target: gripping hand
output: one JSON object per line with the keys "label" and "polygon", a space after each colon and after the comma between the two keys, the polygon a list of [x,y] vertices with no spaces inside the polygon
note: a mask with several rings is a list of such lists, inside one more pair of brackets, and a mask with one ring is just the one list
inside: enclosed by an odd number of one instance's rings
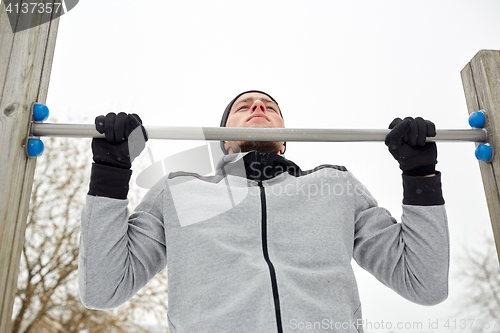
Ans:
{"label": "gripping hand", "polygon": [[105,116],[102,115],[95,118],[95,125],[98,132],[105,135],[105,139],[99,139],[93,138],[92,145],[93,158],[95,163],[117,167],[130,170],[132,161],[138,156],[145,147],[145,143],[148,139],[146,130],[142,125],[142,121],[137,114],[127,114],[122,112],[117,114],[113,113],[109,113]]}
{"label": "gripping hand", "polygon": [[399,163],[403,174],[410,176],[423,176],[435,173],[435,166],[437,163],[437,150],[435,142],[426,142],[426,137],[433,137],[436,135],[435,124],[420,117],[414,118],[408,117],[404,119],[395,118],[389,126],[390,132],[386,138],[385,143],[388,147],[390,152]]}

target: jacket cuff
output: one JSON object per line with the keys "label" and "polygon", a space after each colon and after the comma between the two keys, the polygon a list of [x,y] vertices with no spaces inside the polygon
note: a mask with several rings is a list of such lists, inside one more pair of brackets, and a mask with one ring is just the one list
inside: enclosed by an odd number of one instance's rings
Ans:
{"label": "jacket cuff", "polygon": [[403,174],[409,176],[424,176],[436,173],[435,166],[437,165],[433,164],[429,164],[431,165],[422,166],[415,169],[409,170],[403,170]]}
{"label": "jacket cuff", "polygon": [[94,163],[92,165],[88,195],[96,196],[100,196],[118,199],[127,199],[127,195],[129,190],[129,182],[132,174],[132,170]]}
{"label": "jacket cuff", "polygon": [[441,176],[440,172],[436,170],[435,176],[427,177],[402,175],[403,181],[403,204],[410,205],[423,206],[444,205],[445,201],[442,195]]}

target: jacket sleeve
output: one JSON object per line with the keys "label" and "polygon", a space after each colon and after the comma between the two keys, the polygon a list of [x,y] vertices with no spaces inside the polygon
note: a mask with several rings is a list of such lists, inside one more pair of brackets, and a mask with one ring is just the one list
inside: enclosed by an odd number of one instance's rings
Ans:
{"label": "jacket sleeve", "polygon": [[[441,192],[440,173],[433,177],[413,177],[403,176],[403,187],[407,196],[416,193],[420,198],[411,198],[405,197],[403,201],[401,223],[397,222],[387,210],[377,206],[376,202],[363,186],[363,191],[358,191],[355,212],[355,236],[353,256],[357,263],[372,274],[380,281],[408,300],[423,305],[435,305],[446,299],[448,295],[449,247],[449,237],[447,219]],[[406,204],[411,201],[415,204]]]}
{"label": "jacket sleeve", "polygon": [[85,306],[92,309],[107,309],[116,307],[127,301],[151,279],[166,266],[166,250],[162,203],[163,197],[162,187],[158,184],[149,191],[135,210],[133,214],[129,216],[127,208],[128,200],[88,195],[82,214],[78,273],[79,279],[80,296]]}

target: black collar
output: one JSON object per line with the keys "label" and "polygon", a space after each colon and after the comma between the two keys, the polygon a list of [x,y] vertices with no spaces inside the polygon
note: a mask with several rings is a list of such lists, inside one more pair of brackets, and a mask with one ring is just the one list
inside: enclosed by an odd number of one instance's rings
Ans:
{"label": "black collar", "polygon": [[291,161],[275,153],[271,153],[253,151],[243,154],[232,154],[224,156],[224,157],[219,164],[218,168],[222,173],[234,175],[257,181],[267,180],[276,177],[282,173],[287,172],[294,176],[298,176],[302,174],[301,168]]}

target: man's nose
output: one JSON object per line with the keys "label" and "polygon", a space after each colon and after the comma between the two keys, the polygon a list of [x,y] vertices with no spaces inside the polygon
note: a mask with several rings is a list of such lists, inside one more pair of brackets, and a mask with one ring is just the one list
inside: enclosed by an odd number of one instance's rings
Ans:
{"label": "man's nose", "polygon": [[262,101],[258,100],[257,100],[252,104],[251,109],[251,111],[254,112],[258,110],[265,112],[266,111],[266,107]]}

